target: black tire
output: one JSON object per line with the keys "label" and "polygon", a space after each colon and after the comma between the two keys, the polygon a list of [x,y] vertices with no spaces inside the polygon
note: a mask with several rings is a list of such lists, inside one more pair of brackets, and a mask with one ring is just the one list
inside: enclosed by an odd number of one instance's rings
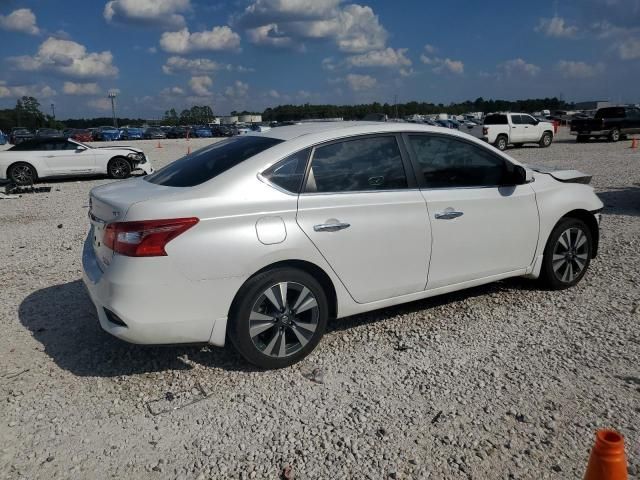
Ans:
{"label": "black tire", "polygon": [[609,137],[609,141],[614,142],[614,143],[620,140],[621,136],[620,131],[618,128],[614,128],[609,134],[608,139]]}
{"label": "black tire", "polygon": [[552,134],[549,132],[544,132],[541,138],[540,137],[539,146],[542,148],[546,148],[550,146],[552,142],[553,138]]}
{"label": "black tire", "polygon": [[496,148],[501,151],[505,151],[507,149],[508,143],[508,138],[504,135],[499,135],[496,139],[495,144],[494,144]]}
{"label": "black tire", "polygon": [[589,138],[589,136],[585,135],[578,135],[576,138],[576,142],[579,143],[584,143],[588,142]]}
{"label": "black tire", "polygon": [[113,157],[109,162],[107,168],[107,172],[109,177],[115,179],[123,179],[129,177],[131,174],[132,168],[130,162],[126,158],[122,157]]}
{"label": "black tire", "polygon": [[[264,369],[274,369],[287,367],[303,359],[317,346],[325,331],[329,312],[329,308],[326,293],[318,281],[311,275],[301,270],[286,267],[273,269],[257,275],[250,279],[243,285],[238,293],[231,309],[227,331],[229,338],[236,349],[249,363]],[[282,300],[279,284],[287,283],[287,303],[286,308],[278,310],[265,294],[270,290],[278,302]],[[296,304],[305,292],[304,287],[309,294],[303,298],[315,300],[315,305],[299,313],[295,311]],[[300,325],[314,327],[312,332],[306,328],[300,329]],[[300,340],[299,333],[304,334],[305,345]],[[254,327],[254,337],[249,331]],[[308,305],[306,300],[299,306]],[[279,350],[284,341],[284,350]]]}
{"label": "black tire", "polygon": [[[583,221],[575,218],[563,218],[556,225],[550,235],[545,247],[540,279],[544,285],[551,289],[558,290],[569,288],[577,284],[583,277],[588,269],[592,257],[593,247],[593,241],[590,229]],[[577,244],[581,242],[581,238],[586,238],[585,242],[574,248]],[[574,276],[574,272],[580,268],[579,272]],[[565,248],[563,244],[567,244],[570,248]]]}
{"label": "black tire", "polygon": [[26,186],[34,184],[37,180],[37,173],[34,167],[27,163],[23,162],[19,162],[10,166],[7,172],[8,179],[13,183],[20,186]]}

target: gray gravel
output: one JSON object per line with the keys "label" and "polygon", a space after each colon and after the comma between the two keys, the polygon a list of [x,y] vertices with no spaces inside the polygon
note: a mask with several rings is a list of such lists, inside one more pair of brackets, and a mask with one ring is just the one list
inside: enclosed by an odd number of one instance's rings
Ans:
{"label": "gray gravel", "polygon": [[[576,144],[564,133],[549,149],[523,148],[508,152],[524,162],[575,168],[594,174],[593,184],[606,204],[600,253],[584,280],[575,288],[561,292],[540,291],[534,282],[516,279],[336,321],[315,352],[303,362],[286,370],[266,372],[252,370],[229,348],[143,347],[126,344],[102,332],[81,282],[80,252],[87,228],[87,191],[109,179],[50,182],[53,192],[0,201],[0,405],[0,478],[306,478],[559,479],[582,478],[595,428],[616,427],[626,436],[631,478],[640,478],[640,151],[628,149],[629,142]],[[186,142],[177,139],[155,149],[155,142],[138,142],[160,165],[184,153]],[[193,140],[192,148],[207,141]]]}

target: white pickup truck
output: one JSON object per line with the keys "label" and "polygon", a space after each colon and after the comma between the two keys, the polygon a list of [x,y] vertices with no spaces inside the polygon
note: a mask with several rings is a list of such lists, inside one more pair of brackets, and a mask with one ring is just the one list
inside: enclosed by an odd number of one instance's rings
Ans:
{"label": "white pickup truck", "polygon": [[520,146],[525,143],[537,143],[541,147],[546,147],[550,146],[553,140],[553,133],[554,131],[552,123],[540,121],[530,115],[521,113],[496,113],[490,114],[485,117],[482,135],[483,139],[503,152],[509,144],[516,146]]}

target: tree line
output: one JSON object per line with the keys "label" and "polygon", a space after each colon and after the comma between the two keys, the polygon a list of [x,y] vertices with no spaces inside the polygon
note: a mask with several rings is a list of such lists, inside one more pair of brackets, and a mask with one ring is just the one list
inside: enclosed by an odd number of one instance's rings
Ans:
{"label": "tree line", "polygon": [[[479,97],[473,101],[469,100],[459,103],[441,104],[414,101],[400,104],[377,103],[350,105],[314,105],[310,104],[296,105],[281,105],[263,110],[262,117],[264,121],[278,121],[299,120],[315,118],[343,118],[347,120],[357,120],[374,113],[383,113],[392,118],[397,117],[401,118],[414,114],[431,114],[442,113],[461,114],[469,112],[520,111],[531,112],[547,109],[552,111],[571,109],[573,105],[555,97],[551,98],[529,99],[517,101],[485,99]],[[0,130],[7,131],[16,126],[34,129],[45,127],[61,129],[66,128],[85,128],[111,125],[114,120],[110,117],[68,119],[62,122],[41,111],[40,104],[35,97],[24,96],[17,100],[16,107],[12,109],[0,109]],[[195,105],[188,109],[183,109],[180,113],[174,108],[167,110],[159,123],[166,125],[206,124],[214,119],[213,109],[206,105],[199,106]],[[148,123],[158,123],[139,118],[117,118],[118,125],[140,125]],[[242,115],[256,112],[234,112],[230,115]]]}

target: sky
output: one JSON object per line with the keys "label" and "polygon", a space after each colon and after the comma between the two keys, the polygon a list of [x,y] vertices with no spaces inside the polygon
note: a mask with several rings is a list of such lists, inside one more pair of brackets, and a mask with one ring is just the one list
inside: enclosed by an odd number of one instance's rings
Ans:
{"label": "sky", "polygon": [[557,96],[569,101],[606,100],[617,102],[640,102],[640,0],[485,1],[363,0],[357,3],[339,0],[23,0],[0,0],[0,109],[13,106],[20,95],[34,95],[48,113],[53,102],[57,119],[111,115],[107,93],[115,90],[118,116],[160,118],[167,109],[209,104],[217,115],[235,110],[259,111],[282,104],[325,103],[340,104],[421,101],[446,103],[478,98],[520,99]]}

